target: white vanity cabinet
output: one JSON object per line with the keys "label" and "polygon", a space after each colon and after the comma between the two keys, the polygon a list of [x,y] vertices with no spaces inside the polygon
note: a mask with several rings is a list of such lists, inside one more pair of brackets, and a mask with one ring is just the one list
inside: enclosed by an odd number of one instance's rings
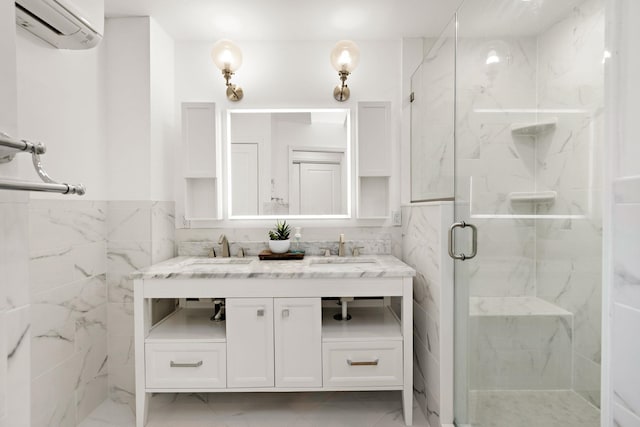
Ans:
{"label": "white vanity cabinet", "polygon": [[321,318],[321,298],[228,298],[226,302],[227,346],[227,383],[229,388],[248,387],[322,387]]}
{"label": "white vanity cabinet", "polygon": [[[145,426],[151,393],[200,392],[265,392],[397,390],[402,397],[405,423],[411,426],[413,393],[412,292],[412,269],[391,256],[377,256],[365,267],[343,265],[329,269],[323,264],[306,260],[302,263],[282,262],[282,268],[277,262],[221,265],[202,267],[202,261],[182,257],[159,264],[134,275],[134,303],[136,359],[136,426]],[[226,299],[226,321],[211,321],[213,308],[195,308],[186,303],[160,322],[152,326],[153,300],[159,298],[179,299],[183,301],[190,298]],[[353,318],[348,321],[335,320],[333,316],[341,310],[335,301],[341,297],[365,298],[372,306],[349,308]],[[400,297],[401,313],[394,313],[389,305],[390,297]]]}

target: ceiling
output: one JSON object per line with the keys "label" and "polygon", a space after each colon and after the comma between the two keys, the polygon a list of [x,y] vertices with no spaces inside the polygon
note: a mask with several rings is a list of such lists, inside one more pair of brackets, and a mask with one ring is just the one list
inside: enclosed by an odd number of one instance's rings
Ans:
{"label": "ceiling", "polygon": [[152,16],[175,40],[190,40],[209,41],[225,38],[240,40],[336,40],[340,39],[373,40],[384,40],[438,35],[450,19],[462,0],[226,0],[105,0],[106,17],[139,16]]}
{"label": "ceiling", "polygon": [[466,1],[458,16],[459,26],[459,37],[495,37],[508,35],[513,36],[534,36],[544,32],[551,26],[561,20],[577,12],[574,8],[586,0],[466,0]]}

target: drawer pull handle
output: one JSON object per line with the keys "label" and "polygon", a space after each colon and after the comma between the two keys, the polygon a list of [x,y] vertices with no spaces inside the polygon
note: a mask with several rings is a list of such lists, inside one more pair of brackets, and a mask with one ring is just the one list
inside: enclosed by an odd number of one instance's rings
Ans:
{"label": "drawer pull handle", "polygon": [[175,367],[180,368],[184,368],[199,367],[203,365],[203,361],[201,359],[200,361],[191,363],[177,363],[173,361],[170,361],[170,367],[174,368]]}
{"label": "drawer pull handle", "polygon": [[347,364],[350,366],[377,366],[379,362],[379,359],[375,359],[374,361],[353,361],[349,359],[347,359]]}
{"label": "drawer pull handle", "polygon": [[265,312],[265,310],[263,309],[258,309],[257,312],[257,316],[259,317],[263,317]]}
{"label": "drawer pull handle", "polygon": [[282,318],[288,318],[290,314],[289,310],[288,309],[284,309],[283,311],[282,309]]}

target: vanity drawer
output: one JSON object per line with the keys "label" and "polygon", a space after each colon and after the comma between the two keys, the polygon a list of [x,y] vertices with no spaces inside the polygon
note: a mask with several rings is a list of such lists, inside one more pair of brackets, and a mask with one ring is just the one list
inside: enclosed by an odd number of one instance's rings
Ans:
{"label": "vanity drawer", "polygon": [[226,343],[146,343],[145,348],[146,388],[226,388]]}
{"label": "vanity drawer", "polygon": [[331,386],[397,386],[403,384],[403,356],[402,341],[382,341],[378,342],[323,342],[323,383],[324,387]]}

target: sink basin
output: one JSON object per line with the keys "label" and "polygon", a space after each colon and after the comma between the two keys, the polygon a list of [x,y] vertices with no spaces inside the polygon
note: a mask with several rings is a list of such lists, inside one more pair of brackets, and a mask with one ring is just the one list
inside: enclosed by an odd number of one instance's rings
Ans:
{"label": "sink basin", "polygon": [[377,263],[376,259],[358,258],[317,258],[311,260],[310,263],[311,266],[325,266],[338,267],[342,266],[357,267],[371,267]]}
{"label": "sink basin", "polygon": [[251,259],[239,258],[204,258],[200,259],[196,259],[190,260],[186,264],[193,265],[245,265],[250,263],[254,260]]}

